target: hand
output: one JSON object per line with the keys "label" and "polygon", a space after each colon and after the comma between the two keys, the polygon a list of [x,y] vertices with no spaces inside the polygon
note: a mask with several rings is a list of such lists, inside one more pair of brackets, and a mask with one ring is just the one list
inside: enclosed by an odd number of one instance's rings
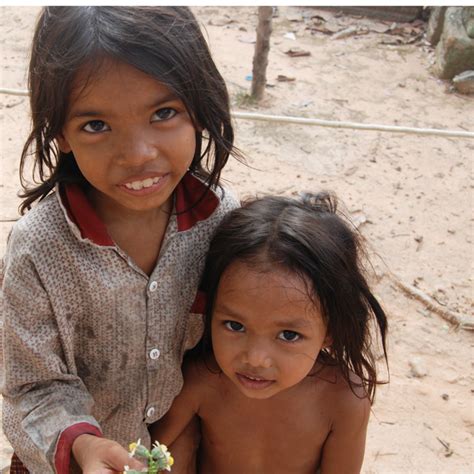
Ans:
{"label": "hand", "polygon": [[128,452],[116,442],[105,438],[101,438],[93,435],[84,434],[77,437],[73,443],[72,448],[72,454],[81,468],[84,474],[111,474],[122,473],[126,464],[132,469],[139,470],[145,467],[142,463],[130,457]]}

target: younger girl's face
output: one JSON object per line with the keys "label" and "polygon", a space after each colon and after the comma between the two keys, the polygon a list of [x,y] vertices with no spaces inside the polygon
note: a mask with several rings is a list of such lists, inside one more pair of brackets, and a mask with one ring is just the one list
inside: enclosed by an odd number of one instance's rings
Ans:
{"label": "younger girl's face", "polygon": [[308,295],[308,287],[301,278],[282,269],[262,272],[240,261],[235,261],[226,269],[221,278],[215,303],[211,326],[213,350],[216,360],[223,372],[245,396],[252,398],[263,399],[271,397],[282,391],[298,384],[309,374],[313,367],[320,350],[328,345],[329,339],[326,334],[326,327],[320,312]]}
{"label": "younger girl's face", "polygon": [[98,208],[120,214],[131,211],[153,211],[169,205],[172,193],[192,162],[195,150],[195,128],[183,102],[165,85],[128,64],[110,59],[105,59],[96,72],[88,66],[79,71],[74,81],[66,118],[61,135],[57,137],[60,149],[66,153],[72,152],[81,171],[93,188],[92,197]]}

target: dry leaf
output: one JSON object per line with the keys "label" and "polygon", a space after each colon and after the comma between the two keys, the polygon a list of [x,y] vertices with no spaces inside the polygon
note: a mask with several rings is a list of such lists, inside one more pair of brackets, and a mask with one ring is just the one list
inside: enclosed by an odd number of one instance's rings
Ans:
{"label": "dry leaf", "polygon": [[284,53],[292,57],[296,57],[309,56],[312,54],[308,51],[304,50],[300,48],[294,47],[296,48],[291,48],[287,51]]}
{"label": "dry leaf", "polygon": [[291,77],[284,75],[278,75],[277,77],[277,81],[280,82],[290,82],[295,81],[295,77]]}

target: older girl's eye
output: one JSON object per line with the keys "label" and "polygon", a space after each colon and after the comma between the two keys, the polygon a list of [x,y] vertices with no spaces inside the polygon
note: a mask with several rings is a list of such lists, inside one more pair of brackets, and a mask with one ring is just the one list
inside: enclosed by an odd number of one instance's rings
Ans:
{"label": "older girl's eye", "polygon": [[278,338],[284,341],[289,342],[294,342],[300,339],[302,335],[294,331],[286,330],[279,333]]}
{"label": "older girl's eye", "polygon": [[89,121],[83,128],[83,130],[89,133],[99,133],[110,130],[110,128],[104,121],[98,120],[92,120],[94,121]]}
{"label": "older girl's eye", "polygon": [[242,332],[244,331],[244,327],[241,323],[234,321],[225,321],[224,323],[225,327],[231,331],[236,332]]}
{"label": "older girl's eye", "polygon": [[164,108],[160,109],[153,114],[152,122],[153,121],[163,121],[168,120],[174,117],[177,113],[176,109],[171,108],[167,107],[169,108]]}

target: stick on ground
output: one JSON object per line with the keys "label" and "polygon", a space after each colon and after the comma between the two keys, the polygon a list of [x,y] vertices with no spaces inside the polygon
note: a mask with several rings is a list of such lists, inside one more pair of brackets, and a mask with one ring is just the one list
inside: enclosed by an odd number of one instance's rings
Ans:
{"label": "stick on ground", "polygon": [[458,313],[447,308],[443,308],[435,299],[425,293],[415,286],[407,284],[401,281],[401,279],[394,275],[389,273],[388,275],[397,287],[410,297],[416,299],[424,304],[427,309],[439,315],[444,319],[458,328],[474,331],[474,323],[473,318],[469,317],[466,315]]}

